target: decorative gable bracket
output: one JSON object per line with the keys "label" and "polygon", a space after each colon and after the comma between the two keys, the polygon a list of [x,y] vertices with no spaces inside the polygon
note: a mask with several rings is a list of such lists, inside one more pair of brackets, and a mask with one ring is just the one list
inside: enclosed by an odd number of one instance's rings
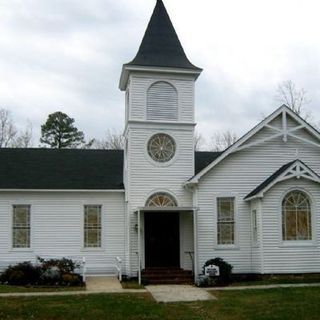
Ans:
{"label": "decorative gable bracket", "polygon": [[263,198],[265,193],[270,189],[276,184],[283,181],[293,178],[299,179],[304,178],[315,182],[320,183],[320,176],[316,173],[304,163],[300,160],[296,160],[283,166],[272,175],[263,182],[255,189],[246,196],[243,200],[250,201],[257,198]]}
{"label": "decorative gable bracket", "polygon": [[[219,157],[214,160],[206,167],[186,182],[184,186],[191,184],[197,184],[201,178],[203,176],[224,159],[231,154],[275,139],[281,137],[284,142],[288,142],[288,136],[320,148],[320,133],[298,115],[285,105],[283,105],[262,121],[255,127],[231,146],[224,151]],[[274,130],[274,132],[268,136],[251,142],[247,141],[264,127]],[[276,127],[271,124],[274,119],[280,115],[282,118],[282,123],[281,127]],[[310,138],[305,136],[300,136],[296,131],[304,129],[310,134]],[[289,117],[293,119],[298,124],[293,127],[288,125],[288,121]]]}
{"label": "decorative gable bracket", "polygon": [[[309,138],[303,137],[296,134],[298,130],[305,129],[314,137],[319,140],[319,133],[315,130],[301,118],[298,116],[287,107],[282,107],[281,113],[282,123],[281,128],[270,125],[270,123],[274,118],[269,119],[269,122],[265,123],[263,127],[269,128],[275,132],[269,136],[265,138],[260,139],[251,143],[246,143],[238,147],[233,151],[240,151],[260,144],[277,138],[282,137],[283,142],[287,142],[289,136],[296,139],[313,145],[320,148],[320,143],[316,142]],[[297,125],[294,127],[288,127],[288,118],[289,116],[297,121]]]}

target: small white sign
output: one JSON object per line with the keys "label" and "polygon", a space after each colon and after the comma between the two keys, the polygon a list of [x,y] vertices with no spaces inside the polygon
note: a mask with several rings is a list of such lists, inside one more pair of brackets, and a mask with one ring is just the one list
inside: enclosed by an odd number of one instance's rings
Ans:
{"label": "small white sign", "polygon": [[218,276],[220,275],[220,271],[218,266],[214,265],[210,265],[205,267],[205,275],[210,276]]}

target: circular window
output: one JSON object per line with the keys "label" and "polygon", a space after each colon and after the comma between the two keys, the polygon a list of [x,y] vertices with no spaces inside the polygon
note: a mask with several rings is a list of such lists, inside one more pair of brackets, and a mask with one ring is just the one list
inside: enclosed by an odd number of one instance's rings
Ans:
{"label": "circular window", "polygon": [[155,161],[160,162],[166,162],[170,160],[174,157],[176,149],[176,145],[174,139],[170,136],[166,134],[160,133],[162,134],[156,134],[150,138],[149,142],[148,143],[148,153],[151,158]]}

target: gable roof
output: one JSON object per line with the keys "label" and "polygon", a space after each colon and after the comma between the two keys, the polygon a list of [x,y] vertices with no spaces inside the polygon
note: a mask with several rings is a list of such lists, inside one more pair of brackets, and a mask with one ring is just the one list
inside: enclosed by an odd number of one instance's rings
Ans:
{"label": "gable roof", "polygon": [[180,68],[196,70],[202,70],[191,63],[188,59],[173,26],[162,0],[157,0],[157,2],[143,38],[141,45],[135,58],[124,66],[137,66],[160,67],[165,67]]}
{"label": "gable roof", "polygon": [[287,180],[292,178],[296,178],[300,179],[302,177],[320,183],[320,176],[316,173],[302,161],[297,159],[286,164],[281,167],[251,192],[243,199],[247,200],[251,200],[255,198],[259,198],[263,197],[264,193],[277,183],[281,181]]}
{"label": "gable roof", "polygon": [[123,189],[123,151],[109,150],[58,149],[14,149],[0,149],[0,189],[41,189],[45,190],[49,189],[58,190],[62,189],[79,190],[101,190],[114,189],[119,190]]}
{"label": "gable roof", "polygon": [[223,152],[210,152],[202,151],[199,151],[195,152],[195,175],[207,166],[221,154]]}
{"label": "gable roof", "polygon": [[[0,148],[0,190],[18,190],[22,189],[29,190],[123,190],[123,158],[124,154],[122,150],[100,150],[66,149],[14,148]],[[196,173],[200,171],[220,154],[217,152],[195,152],[195,163]]]}
{"label": "gable roof", "polygon": [[[287,136],[291,136],[297,139],[311,144],[320,147],[320,134],[317,130],[289,108],[285,105],[282,105],[271,114],[238,140],[232,145],[221,153],[219,157],[214,160],[206,167],[185,183],[187,185],[197,184],[200,178],[211,170],[215,166],[219,163],[230,154],[258,144],[257,142],[253,143],[249,143],[245,145],[246,140],[247,141],[265,126],[278,131],[274,134],[267,138],[261,140],[260,143],[262,143],[281,136],[286,140]],[[306,129],[313,137],[319,140],[319,144],[300,137],[294,134],[294,130],[295,131],[302,128]],[[267,125],[273,120],[280,115],[282,115],[284,127],[281,130]],[[293,118],[299,125],[298,127],[290,129],[286,127],[286,122],[285,117],[288,115]]]}

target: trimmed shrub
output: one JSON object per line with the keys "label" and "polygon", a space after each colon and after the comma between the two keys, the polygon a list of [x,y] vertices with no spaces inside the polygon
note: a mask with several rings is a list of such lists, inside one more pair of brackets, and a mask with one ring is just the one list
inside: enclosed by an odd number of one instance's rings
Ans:
{"label": "trimmed shrub", "polygon": [[10,266],[0,275],[0,283],[12,285],[52,285],[76,286],[83,285],[83,280],[81,276],[73,271],[80,266],[70,259],[63,258],[61,259],[51,259],[47,260],[37,257],[38,263],[34,265],[30,262],[23,262],[16,265]]}
{"label": "trimmed shrub", "polygon": [[73,286],[81,286],[83,284],[83,280],[81,276],[78,274],[72,273],[74,274],[63,274],[62,276],[62,280],[63,284]]}
{"label": "trimmed shrub", "polygon": [[12,285],[34,285],[39,283],[41,272],[41,267],[32,265],[30,262],[24,262],[20,263],[17,263],[19,264],[13,266],[9,266],[0,276],[0,280],[2,283],[6,283]]}
{"label": "trimmed shrub", "polygon": [[233,266],[226,262],[221,258],[217,257],[218,258],[211,259],[207,261],[206,262],[203,267],[203,275],[205,272],[205,267],[209,266],[210,265],[215,265],[219,267],[220,271],[220,276],[213,277],[215,280],[216,284],[220,285],[224,285],[230,283],[231,281],[231,277]]}
{"label": "trimmed shrub", "polygon": [[57,259],[49,259],[47,260],[40,257],[37,257],[37,259],[41,265],[43,270],[45,271],[51,268],[57,268],[60,273],[63,274],[70,273],[74,273],[74,270],[80,266],[72,260],[70,259],[65,258]]}
{"label": "trimmed shrub", "polygon": [[56,267],[50,267],[46,269],[45,270],[42,266],[42,273],[40,277],[41,283],[41,284],[50,285],[58,285],[61,281],[61,274],[58,268]]}

